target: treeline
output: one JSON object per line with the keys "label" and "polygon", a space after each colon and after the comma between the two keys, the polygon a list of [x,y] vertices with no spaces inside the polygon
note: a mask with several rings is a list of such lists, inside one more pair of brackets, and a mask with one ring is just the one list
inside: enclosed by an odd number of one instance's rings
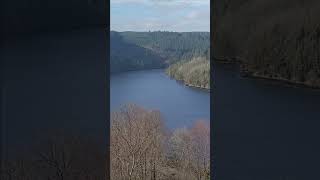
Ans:
{"label": "treeline", "polygon": [[178,61],[183,60],[190,59],[194,57],[202,56],[206,52],[210,45],[210,32],[179,32],[157,31],[153,32],[122,32],[121,34],[125,40],[132,43],[145,48],[150,49],[159,54],[160,56],[165,58],[168,64],[171,64]]}
{"label": "treeline", "polygon": [[177,80],[183,81],[186,85],[201,88],[210,89],[210,62],[208,58],[204,57],[198,57],[188,61],[181,61],[177,63],[170,66],[166,71],[167,74]]}
{"label": "treeline", "polygon": [[228,1],[219,0],[214,2],[214,7],[217,9],[213,11],[214,15],[212,27],[214,31],[214,39],[213,46],[215,59],[231,61],[236,60],[240,61],[242,65],[242,70],[248,75],[283,80],[315,87],[320,87],[320,10],[320,2],[315,0],[302,1],[300,0],[250,0]]}
{"label": "treeline", "polygon": [[179,61],[184,60],[189,60],[195,57],[201,56],[205,54],[210,45],[210,36],[209,32],[168,32],[164,31],[146,32],[118,32],[112,31],[110,34],[111,46],[110,50],[111,56],[110,65],[111,63],[111,72],[115,72],[133,70],[143,69],[162,68]]}
{"label": "treeline", "polygon": [[210,132],[209,125],[202,121],[197,121],[191,129],[184,128],[174,130],[172,133],[165,128],[159,112],[146,110],[135,105],[127,105],[118,112],[113,112],[111,116],[111,143],[110,147],[111,163],[111,179],[116,180],[131,180],[136,179],[143,180],[147,179],[158,180],[204,180],[210,178]]}
{"label": "treeline", "polygon": [[111,31],[110,36],[110,69],[111,73],[135,70],[151,69],[158,68],[163,68],[165,64],[163,58],[149,49],[144,48],[132,43],[126,42],[123,38],[120,33]]}

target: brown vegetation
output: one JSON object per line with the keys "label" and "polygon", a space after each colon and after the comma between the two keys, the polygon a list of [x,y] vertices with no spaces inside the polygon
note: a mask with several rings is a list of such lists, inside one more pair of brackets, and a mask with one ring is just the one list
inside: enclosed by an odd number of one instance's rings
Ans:
{"label": "brown vegetation", "polygon": [[210,64],[209,60],[204,57],[196,57],[189,61],[181,61],[177,63],[170,66],[166,71],[169,76],[174,78],[174,79],[182,81],[187,85],[201,88],[210,89]]}
{"label": "brown vegetation", "polygon": [[162,125],[160,120],[160,116],[158,112],[147,112],[140,108],[130,106],[120,111],[112,114],[110,155],[111,159],[111,175],[112,179],[119,179],[117,180],[126,179],[130,180],[133,179],[150,179],[154,177],[162,177],[161,173],[164,156],[163,151],[159,151],[163,148],[163,139],[164,135],[162,129]]}
{"label": "brown vegetation", "polygon": [[[162,119],[158,111],[149,111],[134,105],[127,105],[118,112],[112,113],[111,131],[110,162],[111,180],[143,180],[147,179],[156,180],[205,180],[210,179],[210,133],[209,124],[204,121],[198,121],[190,128],[175,129],[173,132],[169,132],[164,126]],[[5,162],[0,174],[0,180],[101,180],[105,179],[107,163],[103,147],[91,138],[57,133],[47,138],[43,138],[43,141],[32,145],[28,152],[24,152],[9,161]]]}
{"label": "brown vegetation", "polygon": [[165,129],[159,112],[146,110],[135,105],[127,105],[118,112],[112,113],[111,134],[111,145],[110,149],[111,161],[111,179],[116,180],[130,180],[134,179],[141,180],[147,179],[158,180],[200,180],[209,179],[210,170],[209,169],[210,160],[209,133],[210,135],[208,124],[203,121],[199,121],[190,129],[183,128],[174,130],[171,134]]}

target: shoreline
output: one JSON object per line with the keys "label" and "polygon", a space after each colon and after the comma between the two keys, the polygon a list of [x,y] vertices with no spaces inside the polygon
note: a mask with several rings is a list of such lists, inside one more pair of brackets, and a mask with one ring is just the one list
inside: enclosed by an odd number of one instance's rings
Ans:
{"label": "shoreline", "polygon": [[178,82],[179,83],[183,84],[183,85],[188,87],[197,89],[201,90],[205,90],[210,92],[211,88],[210,87],[208,88],[192,84],[187,83],[182,79],[177,79],[171,76],[166,72],[165,73],[169,78],[174,80]]}
{"label": "shoreline", "polygon": [[196,85],[186,83],[184,80],[180,80],[176,79],[175,78],[170,76],[171,75],[166,74],[167,76],[176,81],[179,83],[180,83],[185,86],[196,89],[209,91],[210,93],[211,88],[208,88]]}
{"label": "shoreline", "polygon": [[141,69],[136,69],[121,71],[111,72],[111,70],[109,74],[111,75],[115,74],[119,74],[129,72],[136,72],[140,71],[155,70],[166,70],[166,67],[161,67],[157,68],[153,68]]}
{"label": "shoreline", "polygon": [[174,80],[178,82],[179,83],[183,84],[185,86],[189,86],[187,87],[203,90],[210,91],[210,88],[208,88],[204,87],[191,84],[185,83],[184,80],[182,80],[176,79],[165,72],[166,68],[153,68],[151,69],[147,69],[135,70],[131,70],[116,72],[110,73],[110,75],[123,74],[121,73],[132,72],[146,71],[153,70],[164,70],[166,76],[170,77],[169,78]]}
{"label": "shoreline", "polygon": [[320,90],[320,85],[314,85],[307,82],[304,82],[296,81],[280,77],[270,77],[267,75],[262,75],[258,73],[260,72],[254,71],[249,71],[247,66],[238,59],[236,58],[231,59],[233,60],[223,59],[218,59],[214,58],[214,62],[221,64],[232,64],[239,65],[240,68],[239,73],[242,78],[256,79],[261,80],[267,81],[274,82],[291,87],[300,88],[307,88],[311,89]]}
{"label": "shoreline", "polygon": [[191,84],[188,84],[183,82],[184,85],[192,88],[195,88],[203,90],[210,91],[210,88],[203,87]]}
{"label": "shoreline", "polygon": [[320,86],[314,85],[304,82],[295,81],[279,77],[280,78],[271,77],[265,76],[267,75],[251,74],[246,74],[245,76],[241,75],[241,77],[255,79],[267,81],[274,82],[291,87],[300,88],[307,88],[311,89],[320,90]]}

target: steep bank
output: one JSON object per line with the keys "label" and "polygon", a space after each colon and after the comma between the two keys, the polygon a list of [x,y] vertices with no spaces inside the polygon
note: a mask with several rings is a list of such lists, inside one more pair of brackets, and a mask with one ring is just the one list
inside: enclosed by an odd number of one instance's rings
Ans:
{"label": "steep bank", "polygon": [[300,81],[296,79],[289,79],[285,77],[282,77],[281,74],[270,73],[266,70],[264,71],[257,69],[254,67],[244,63],[245,62],[235,58],[233,59],[217,59],[213,60],[217,63],[222,64],[235,64],[239,65],[240,76],[246,78],[252,78],[264,80],[277,82],[279,83],[288,85],[294,87],[302,87],[319,89],[320,87],[320,82],[318,81]]}
{"label": "steep bank", "polygon": [[166,71],[167,74],[171,77],[177,80],[182,81],[185,85],[198,88],[206,89],[210,89],[210,61],[203,57],[199,57],[197,58],[193,58],[192,60],[179,62],[170,66]]}
{"label": "steep bank", "polygon": [[263,71],[256,69],[249,67],[251,66],[246,65],[242,65],[241,69],[241,75],[244,77],[255,78],[269,80],[281,82],[288,85],[295,86],[313,88],[320,88],[320,79],[315,79],[313,78],[303,81],[296,79],[289,79],[285,77],[281,76],[281,74],[273,73],[268,72],[267,70]]}
{"label": "steep bank", "polygon": [[151,50],[137,45],[126,41],[123,38],[118,32],[110,32],[110,59],[111,73],[139,70],[148,69],[152,69],[163,68],[165,67],[164,58],[163,58]]}
{"label": "steep bank", "polygon": [[215,11],[213,31],[215,32],[213,47],[215,51],[215,58],[230,60],[233,56],[239,58],[243,71],[247,76],[264,78],[282,81],[310,87],[320,87],[320,39],[319,14],[320,5],[319,1],[312,0],[305,2],[297,0],[243,0],[235,2],[219,1],[215,1],[216,8],[220,11]]}
{"label": "steep bank", "polygon": [[164,31],[146,32],[118,32],[112,31],[110,35],[111,42],[111,46],[110,50],[111,54],[110,64],[112,73],[130,71],[150,69],[156,69],[168,67],[167,74],[171,77],[184,82],[185,85],[199,88],[210,89],[210,65],[209,60],[210,56],[210,52],[209,48],[210,44],[209,40],[210,35],[209,32],[168,32]]}
{"label": "steep bank", "polygon": [[122,72],[136,70],[164,68],[170,65],[180,61],[186,60],[203,55],[207,52],[210,44],[209,39],[209,32],[168,32],[164,31],[146,32],[121,32],[111,31],[110,36],[110,58],[111,72]]}

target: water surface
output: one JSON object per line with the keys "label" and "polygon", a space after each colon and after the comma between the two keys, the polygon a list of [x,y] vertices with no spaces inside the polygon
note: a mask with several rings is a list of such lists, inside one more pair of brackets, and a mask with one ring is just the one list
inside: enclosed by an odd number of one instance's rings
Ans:
{"label": "water surface", "polygon": [[154,70],[136,71],[114,74],[111,75],[110,82],[110,103],[111,111],[117,111],[122,106],[126,104],[135,104],[148,109],[159,110],[168,127],[173,128],[186,126],[190,126],[195,120],[205,120],[209,121],[210,117],[210,93],[207,91],[188,87],[168,77],[162,69],[160,70]]}
{"label": "water surface", "polygon": [[308,88],[296,88],[271,81],[260,80],[240,77],[236,67],[228,65],[223,65],[215,64],[214,73],[215,88],[213,90],[213,102],[214,116],[212,121],[213,129],[212,143],[214,144],[216,156],[216,165],[220,170],[217,179],[258,179],[262,180],[267,179],[306,179],[311,176],[318,177],[313,179],[320,179],[318,170],[320,159],[320,145],[319,141],[320,133],[320,90],[316,90]]}

